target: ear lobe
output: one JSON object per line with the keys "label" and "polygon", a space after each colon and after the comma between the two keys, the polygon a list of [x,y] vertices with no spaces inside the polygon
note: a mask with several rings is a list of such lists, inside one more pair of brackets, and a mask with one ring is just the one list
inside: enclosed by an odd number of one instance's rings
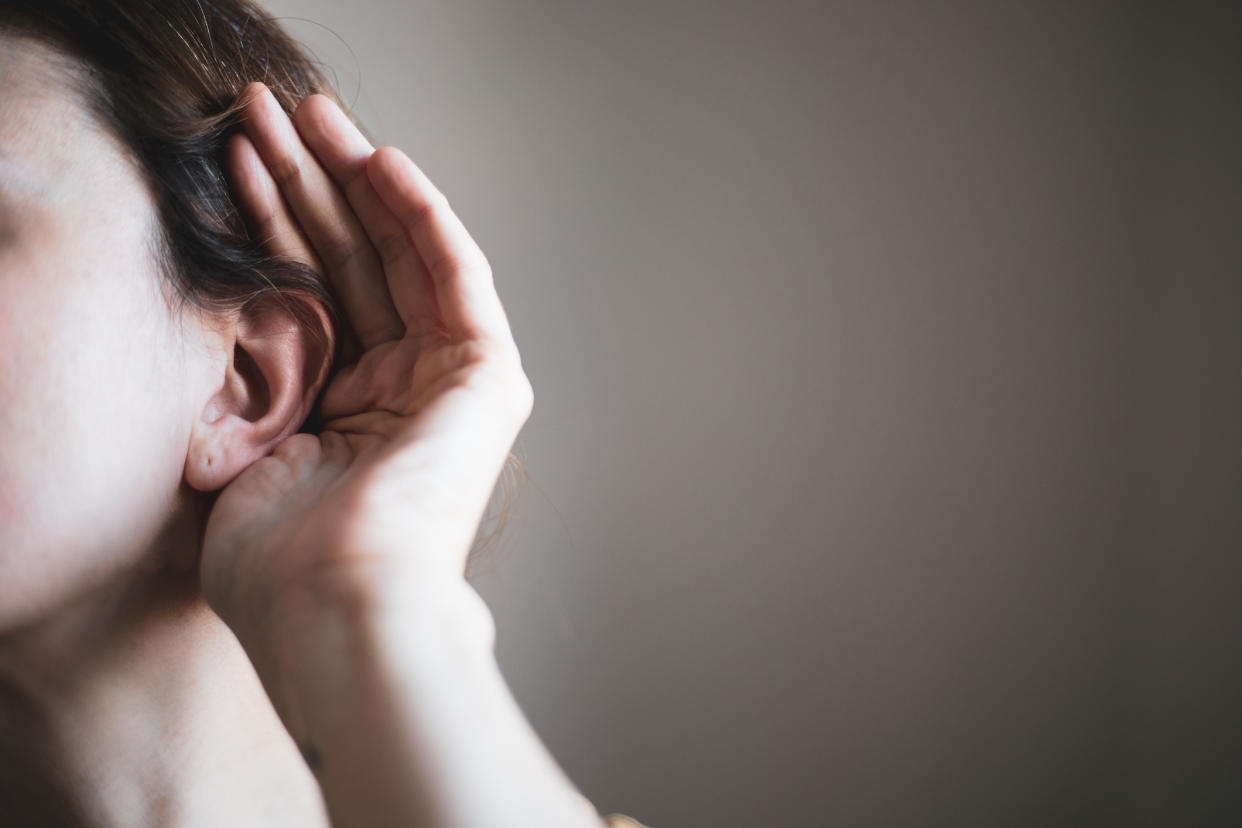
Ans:
{"label": "ear lobe", "polygon": [[266,297],[241,312],[225,337],[230,353],[216,392],[210,397],[192,431],[185,469],[186,484],[199,491],[214,491],[222,488],[254,462],[271,453],[280,442],[297,431],[309,414],[329,372],[334,351],[334,332],[327,312],[319,301],[288,293]]}

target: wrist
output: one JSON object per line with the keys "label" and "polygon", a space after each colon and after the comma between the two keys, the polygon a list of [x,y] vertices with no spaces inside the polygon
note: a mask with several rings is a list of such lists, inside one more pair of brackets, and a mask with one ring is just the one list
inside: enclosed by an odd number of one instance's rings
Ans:
{"label": "wrist", "polygon": [[317,778],[334,825],[422,825],[484,826],[504,824],[516,815],[538,815],[541,824],[599,827],[599,819],[582,807],[581,798],[524,717],[493,656],[494,622],[480,596],[461,578],[451,581],[426,580],[402,591],[386,589],[363,602],[287,603],[269,613],[265,636],[248,646],[275,708]]}
{"label": "wrist", "polygon": [[418,581],[417,585],[395,580],[389,588],[365,592],[291,590],[267,609],[259,623],[238,636],[277,711],[295,739],[301,739],[311,727],[313,717],[335,699],[351,695],[358,677],[397,670],[414,676],[443,677],[490,668],[494,663],[495,623],[489,609],[469,583],[459,578]]}

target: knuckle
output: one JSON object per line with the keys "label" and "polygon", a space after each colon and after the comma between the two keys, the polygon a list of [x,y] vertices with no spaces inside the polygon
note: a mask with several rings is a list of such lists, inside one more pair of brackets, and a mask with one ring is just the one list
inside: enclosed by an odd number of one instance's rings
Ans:
{"label": "knuckle", "polygon": [[417,228],[430,221],[436,209],[435,203],[430,200],[424,200],[410,207],[408,217],[411,228]]}
{"label": "knuckle", "polygon": [[332,238],[324,242],[320,254],[321,261],[326,268],[332,271],[340,270],[349,264],[357,255],[357,248],[349,239],[339,238]]}
{"label": "knuckle", "polygon": [[391,234],[380,238],[376,244],[376,251],[383,265],[391,265],[397,262],[405,253],[407,246],[406,240],[397,234]]}
{"label": "knuckle", "polygon": [[433,220],[437,212],[441,212],[448,209],[447,199],[441,194],[436,193],[428,196],[409,208],[408,223],[412,229],[416,229]]}
{"label": "knuckle", "polygon": [[456,358],[460,364],[474,368],[481,367],[485,369],[495,362],[495,348],[488,343],[474,339],[469,339],[459,343],[456,347]]}
{"label": "knuckle", "polygon": [[477,247],[469,247],[464,249],[446,250],[431,260],[428,265],[428,272],[436,282],[443,282],[461,274],[475,274],[490,279],[492,275],[490,264]]}
{"label": "knuckle", "polygon": [[431,260],[426,266],[429,274],[435,282],[442,283],[462,272],[468,266],[465,257],[455,251],[448,251],[440,254]]}
{"label": "knuckle", "polygon": [[294,157],[283,153],[271,161],[270,168],[273,179],[283,188],[295,184],[301,176],[302,170]]}

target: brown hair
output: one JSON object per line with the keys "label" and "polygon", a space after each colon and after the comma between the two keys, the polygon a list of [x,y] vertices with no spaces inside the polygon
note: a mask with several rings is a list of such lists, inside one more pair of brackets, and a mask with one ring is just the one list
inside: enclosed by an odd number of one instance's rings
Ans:
{"label": "brown hair", "polygon": [[[0,31],[40,41],[74,60],[83,77],[76,90],[98,123],[121,141],[154,191],[161,228],[152,251],[172,289],[179,309],[187,303],[212,312],[243,310],[264,299],[300,293],[324,304],[337,331],[341,313],[322,276],[301,263],[268,256],[259,240],[251,238],[224,171],[226,138],[241,127],[237,95],[248,81],[263,80],[290,116],[302,98],[317,91],[340,100],[316,65],[267,13],[245,0],[0,0]],[[303,302],[292,306],[314,334],[321,332]]]}
{"label": "brown hair", "polygon": [[[318,92],[347,108],[314,60],[269,14],[249,0],[0,0],[0,32],[38,40],[72,59],[84,76],[76,90],[99,123],[125,146],[155,192],[160,228],[152,252],[175,295],[179,311],[186,303],[211,312],[244,311],[262,301],[299,293],[324,305],[335,331],[341,331],[342,313],[323,276],[301,262],[269,256],[250,234],[224,171],[227,138],[242,127],[237,95],[249,81],[264,81],[290,117],[303,97]],[[512,476],[528,477],[518,456],[510,452],[502,478],[504,498],[497,525],[480,547],[496,537],[509,511]],[[318,319],[303,302],[285,303],[315,335],[321,333]],[[319,432],[317,407],[300,430]],[[343,337],[337,335],[333,362],[339,359]]]}

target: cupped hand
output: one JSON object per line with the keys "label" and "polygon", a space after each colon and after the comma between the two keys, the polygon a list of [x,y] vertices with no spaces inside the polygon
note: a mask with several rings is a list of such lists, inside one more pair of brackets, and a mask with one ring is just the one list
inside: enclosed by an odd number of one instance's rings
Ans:
{"label": "cupped hand", "polygon": [[253,82],[243,90],[245,128],[229,144],[229,176],[251,226],[275,255],[301,260],[326,276],[347,320],[344,364],[329,379],[320,402],[321,434],[293,433],[221,490],[206,524],[200,569],[204,597],[230,626],[255,624],[286,605],[345,604],[423,600],[447,580],[461,582],[469,549],[512,444],[531,411],[533,396],[484,256],[440,192],[405,154],[393,148],[374,149],[338,106],[322,94],[303,99],[290,120],[266,86]]}

